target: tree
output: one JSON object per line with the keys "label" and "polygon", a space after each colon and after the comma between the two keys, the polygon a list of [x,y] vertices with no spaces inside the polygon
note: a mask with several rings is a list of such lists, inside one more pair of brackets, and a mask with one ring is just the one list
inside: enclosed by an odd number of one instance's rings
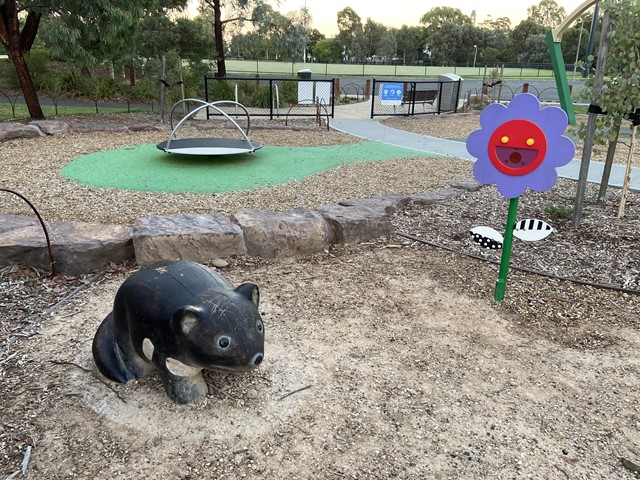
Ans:
{"label": "tree", "polygon": [[545,28],[531,19],[526,19],[516,26],[511,33],[511,47],[515,56],[518,61],[524,61],[520,58],[526,53],[526,42],[529,37],[533,35],[540,35],[545,33]]}
{"label": "tree", "polygon": [[429,37],[430,46],[432,58],[435,62],[440,64],[453,63],[457,61],[458,53],[460,46],[464,40],[464,33],[463,29],[460,25],[448,22],[443,24],[438,30]]}
{"label": "tree", "polygon": [[143,33],[140,37],[140,41],[138,47],[138,53],[142,56],[148,58],[158,57],[163,53],[175,48],[179,41],[179,36],[175,29],[176,25],[166,16],[150,16],[144,19],[141,23],[141,29]]}
{"label": "tree", "polygon": [[450,23],[461,27],[466,24],[472,25],[471,18],[463,13],[460,9],[449,7],[434,7],[420,18],[420,23],[424,25],[427,29],[427,35],[430,36],[434,34],[446,24]]}
{"label": "tree", "polygon": [[320,62],[325,62],[338,61],[341,56],[342,48],[338,42],[330,40],[323,39],[317,41],[312,51],[312,53],[316,60]]}
{"label": "tree", "polygon": [[19,15],[24,11],[18,6],[16,0],[5,0],[0,7],[0,40],[15,68],[31,118],[44,118],[35,87],[32,80],[25,58],[25,54],[30,51],[36,36],[43,13],[35,10],[28,11],[22,29],[20,29]]}
{"label": "tree", "polygon": [[307,29],[307,48],[308,52],[312,52],[318,41],[325,39],[325,35],[316,29]]}
{"label": "tree", "polygon": [[521,61],[525,63],[547,64],[551,63],[551,59],[548,45],[544,34],[539,34],[528,37],[525,43],[525,52],[521,56]]}
{"label": "tree", "polygon": [[484,34],[484,45],[498,50],[502,50],[508,48],[509,42],[509,36],[511,32],[511,23],[509,18],[505,17],[501,17],[496,20],[487,19],[479,25]]}
{"label": "tree", "polygon": [[396,31],[396,35],[398,54],[403,58],[403,64],[412,63],[418,60],[422,57],[422,53],[424,46],[423,29],[419,27],[410,27],[403,25]]}
{"label": "tree", "polygon": [[372,20],[371,18],[368,18],[363,28],[364,34],[366,41],[366,56],[369,57],[376,53],[376,49],[379,42],[383,34],[387,31],[387,27],[380,23]]}
{"label": "tree", "polygon": [[528,18],[548,29],[552,29],[559,25],[566,16],[566,11],[563,7],[559,6],[555,0],[541,0],[538,5],[531,5],[527,10]]}
{"label": "tree", "polygon": [[192,19],[188,18],[178,18],[175,23],[174,32],[177,37],[177,41],[174,47],[182,58],[186,58],[192,61],[199,61],[206,58],[211,58],[215,45],[213,39],[207,33],[204,23],[201,18]]}
{"label": "tree", "polygon": [[43,0],[38,2],[6,0],[0,6],[0,41],[5,48],[16,70],[27,107],[32,118],[43,118],[42,110],[24,56],[31,48],[38,34],[41,24],[46,22],[47,43],[48,47],[72,60],[85,65],[94,64],[132,45],[131,39],[140,19],[150,12],[156,13],[175,6],[179,7],[186,5],[186,0],[143,0],[135,2],[115,2],[107,0],[93,0],[89,2],[81,0]]}
{"label": "tree", "polygon": [[[591,20],[585,18],[583,22],[577,22],[575,26],[565,32],[562,38],[562,48],[564,63],[567,65],[573,65],[576,61],[576,52],[579,64],[584,57],[588,46],[589,30],[587,27],[591,24]],[[595,42],[598,43],[598,37],[596,37]]]}
{"label": "tree", "polygon": [[[337,13],[337,23],[339,31],[336,38],[345,49],[345,59],[348,60],[352,55],[352,50],[358,33],[363,33],[363,28],[360,16],[350,7],[347,7]],[[362,43],[362,38],[358,40]]]}
{"label": "tree", "polygon": [[[602,5],[603,10],[608,10],[610,18],[610,24],[607,36],[608,42],[608,49],[604,71],[604,84],[597,97],[594,91],[594,74],[591,74],[585,85],[584,97],[589,99],[599,106],[606,114],[598,117],[596,132],[596,143],[612,142],[614,146],[610,159],[608,154],[607,165],[612,160],[620,124],[631,113],[640,107],[640,37],[637,23],[640,16],[640,4],[635,0],[605,0]],[[600,187],[599,199],[604,201],[608,179]]]}
{"label": "tree", "polygon": [[376,52],[378,56],[388,60],[393,60],[397,55],[397,49],[398,51],[396,36],[394,30],[386,30],[382,35],[377,45]]}
{"label": "tree", "polygon": [[[213,20],[213,33],[215,44],[217,70],[215,74],[219,77],[226,77],[226,70],[224,40],[224,30],[226,25],[235,22],[243,23],[250,19],[249,12],[254,11],[253,20],[258,22],[259,18],[255,17],[255,10],[263,4],[262,0],[200,0],[200,15],[206,15]],[[223,9],[226,16],[223,20]]]}

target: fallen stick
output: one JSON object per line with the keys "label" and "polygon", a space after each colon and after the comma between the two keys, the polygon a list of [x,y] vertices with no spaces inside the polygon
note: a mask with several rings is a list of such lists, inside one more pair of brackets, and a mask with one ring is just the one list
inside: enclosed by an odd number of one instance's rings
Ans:
{"label": "fallen stick", "polygon": [[308,385],[295,390],[290,392],[280,397],[279,400],[282,400],[292,395],[300,392],[310,388],[312,387],[312,385]]}
{"label": "fallen stick", "polygon": [[23,460],[21,466],[21,472],[23,476],[26,474],[28,467],[30,459],[32,449],[32,445],[28,445],[25,452]]}

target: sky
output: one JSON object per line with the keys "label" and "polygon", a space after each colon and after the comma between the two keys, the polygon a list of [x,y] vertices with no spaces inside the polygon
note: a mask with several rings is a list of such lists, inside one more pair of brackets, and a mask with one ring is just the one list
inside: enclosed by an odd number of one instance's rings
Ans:
{"label": "sky", "polygon": [[[476,23],[480,23],[488,18],[496,19],[502,17],[507,17],[511,19],[512,28],[523,20],[527,18],[527,8],[531,5],[538,5],[540,0],[513,0],[504,2],[500,1],[474,0],[399,0],[394,1],[371,0],[281,0],[278,5],[275,0],[269,0],[274,8],[284,14],[304,7],[305,3],[312,16],[312,26],[328,37],[333,37],[337,32],[337,12],[349,6],[359,15],[364,23],[369,18],[388,27],[400,27],[404,24],[410,26],[417,26],[422,15],[435,7],[446,6],[460,9],[465,15],[471,15],[472,10],[476,10]],[[568,15],[585,0],[556,0],[559,5],[565,8]]]}

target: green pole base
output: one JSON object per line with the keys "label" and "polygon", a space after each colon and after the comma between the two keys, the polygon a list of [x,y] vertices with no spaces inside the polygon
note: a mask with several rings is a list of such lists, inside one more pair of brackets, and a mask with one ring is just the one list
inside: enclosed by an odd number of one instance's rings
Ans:
{"label": "green pole base", "polygon": [[496,284],[494,292],[494,300],[497,301],[503,301],[504,297],[505,297],[506,285],[506,279],[497,279]]}

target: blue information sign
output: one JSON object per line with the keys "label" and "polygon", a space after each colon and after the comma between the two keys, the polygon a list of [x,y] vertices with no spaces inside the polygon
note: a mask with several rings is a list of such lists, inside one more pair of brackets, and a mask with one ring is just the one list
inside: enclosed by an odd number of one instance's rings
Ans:
{"label": "blue information sign", "polygon": [[381,104],[386,105],[401,105],[402,101],[403,93],[403,83],[382,83],[380,89],[380,94]]}

